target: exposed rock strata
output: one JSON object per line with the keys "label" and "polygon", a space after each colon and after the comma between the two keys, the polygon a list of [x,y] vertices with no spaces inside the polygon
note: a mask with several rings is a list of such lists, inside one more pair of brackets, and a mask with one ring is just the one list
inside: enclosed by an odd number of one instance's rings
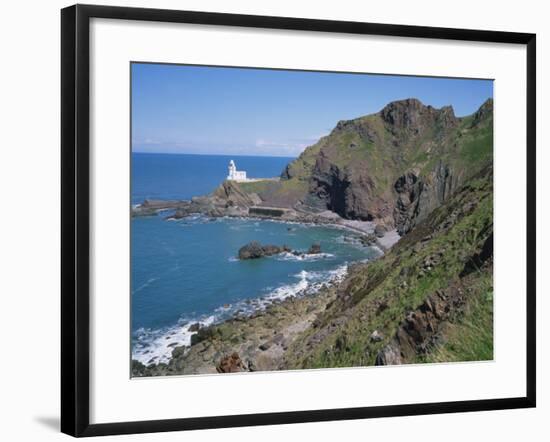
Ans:
{"label": "exposed rock strata", "polygon": [[406,234],[418,223],[425,219],[429,213],[444,202],[455,190],[461,182],[460,177],[454,175],[451,169],[440,162],[436,168],[428,175],[419,177],[412,171],[405,174],[398,178],[394,186],[397,196],[394,212],[394,219],[396,227],[400,235]]}

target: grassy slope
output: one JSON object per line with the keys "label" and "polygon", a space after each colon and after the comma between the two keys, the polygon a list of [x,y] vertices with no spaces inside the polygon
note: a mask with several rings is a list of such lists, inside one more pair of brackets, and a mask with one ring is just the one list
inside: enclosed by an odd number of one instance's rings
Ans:
{"label": "grassy slope", "polygon": [[[451,321],[446,333],[448,339],[442,347],[434,348],[432,353],[423,356],[427,361],[479,360],[492,358],[492,275],[491,269],[481,269],[461,279],[460,274],[471,257],[478,252],[484,241],[492,232],[492,173],[474,179],[443,206],[435,210],[430,217],[407,235],[383,258],[352,270],[347,288],[340,294],[339,301],[330,306],[318,322],[318,326],[308,330],[288,352],[287,366],[309,368],[373,365],[378,352],[392,339],[407,313],[419,307],[429,295],[440,289],[444,290],[452,285],[459,286],[466,291],[468,299],[466,310]],[[436,256],[439,261],[430,271],[424,270],[426,259]],[[375,329],[384,334],[382,342],[371,342],[369,337]],[[418,362],[423,358],[419,357],[405,362]]]}
{"label": "grassy slope", "polygon": [[438,150],[437,155],[427,155],[420,149],[417,154],[419,159],[417,163],[421,168],[424,174],[430,171],[440,160],[444,162],[452,165],[459,170],[466,170],[473,174],[479,170],[491,160],[493,156],[493,119],[492,113],[480,121],[474,121],[474,115],[462,118],[458,127],[444,141],[445,145],[450,147]]}
{"label": "grassy slope", "polygon": [[436,348],[429,354],[418,357],[417,362],[448,362],[493,360],[493,296],[491,275],[483,273],[476,282],[480,285],[476,288],[477,296],[472,298],[466,314],[458,320],[456,324],[451,324],[447,332],[447,341],[440,347]]}
{"label": "grassy slope", "polygon": [[255,193],[260,194],[265,192],[277,185],[278,183],[274,181],[256,181],[254,182],[250,182],[236,183],[241,189],[247,193]]}
{"label": "grassy slope", "polygon": [[244,192],[257,194],[267,205],[279,207],[286,207],[290,208],[294,206],[297,201],[303,200],[308,191],[308,182],[300,180],[287,180],[285,181],[265,181],[246,183],[239,183],[237,184]]}

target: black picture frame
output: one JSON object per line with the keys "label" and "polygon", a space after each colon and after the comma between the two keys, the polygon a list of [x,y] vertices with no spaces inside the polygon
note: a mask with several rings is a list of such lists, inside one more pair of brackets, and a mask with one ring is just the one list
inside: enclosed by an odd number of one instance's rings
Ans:
{"label": "black picture frame", "polygon": [[[536,403],[536,185],[536,34],[337,21],[296,18],[87,5],[75,5],[61,10],[61,431],[76,437],[277,424],[399,416],[535,407]],[[158,420],[91,424],[89,419],[90,303],[90,158],[89,137],[90,133],[89,108],[90,18],[149,21],[320,32],[487,42],[516,44],[526,46],[527,100],[527,237],[527,287],[526,395],[522,397],[368,407]]]}

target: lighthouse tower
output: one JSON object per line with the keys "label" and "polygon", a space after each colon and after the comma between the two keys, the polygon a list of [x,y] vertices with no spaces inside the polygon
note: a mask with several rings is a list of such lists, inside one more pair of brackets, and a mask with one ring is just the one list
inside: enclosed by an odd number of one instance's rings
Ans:
{"label": "lighthouse tower", "polygon": [[230,160],[228,168],[228,173],[227,180],[234,181],[247,181],[246,172],[247,171],[239,171],[237,170],[235,162],[232,160]]}

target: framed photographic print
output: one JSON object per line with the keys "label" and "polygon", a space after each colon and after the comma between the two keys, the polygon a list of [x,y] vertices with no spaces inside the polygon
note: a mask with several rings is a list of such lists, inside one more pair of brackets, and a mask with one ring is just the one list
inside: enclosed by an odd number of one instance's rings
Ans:
{"label": "framed photographic print", "polygon": [[535,407],[535,34],[165,10],[78,5],[62,9],[62,431],[74,437],[531,407]]}

